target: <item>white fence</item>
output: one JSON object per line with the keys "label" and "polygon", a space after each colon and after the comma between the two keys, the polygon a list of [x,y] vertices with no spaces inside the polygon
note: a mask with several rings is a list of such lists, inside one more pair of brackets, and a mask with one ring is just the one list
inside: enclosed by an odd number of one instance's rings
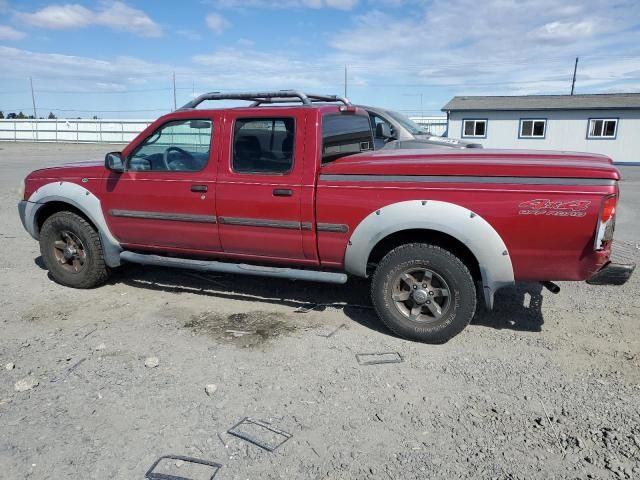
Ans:
{"label": "white fence", "polygon": [[410,119],[419,125],[423,127],[429,131],[432,135],[442,136],[446,132],[447,128],[447,117],[433,116],[428,117],[426,116],[411,116]]}
{"label": "white fence", "polygon": [[[139,133],[150,124],[152,120],[95,119],[91,120],[77,119],[0,119],[0,141],[27,142],[93,143],[128,143]],[[441,135],[445,133],[447,126],[446,117],[418,117],[410,117],[415,122],[424,127],[435,135]]]}
{"label": "white fence", "polygon": [[93,143],[128,143],[140,132],[150,124],[152,120],[144,120],[96,119],[92,120],[74,119],[0,119],[0,141],[29,142]]}

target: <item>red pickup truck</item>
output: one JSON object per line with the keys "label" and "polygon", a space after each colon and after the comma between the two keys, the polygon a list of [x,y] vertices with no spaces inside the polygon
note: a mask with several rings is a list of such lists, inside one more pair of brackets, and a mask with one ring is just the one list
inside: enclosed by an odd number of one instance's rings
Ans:
{"label": "red pickup truck", "polygon": [[[398,335],[427,342],[442,343],[460,332],[472,319],[479,299],[492,309],[495,291],[516,281],[542,281],[552,290],[557,288],[552,280],[587,281],[598,284],[622,284],[631,276],[634,266],[610,263],[620,175],[608,157],[583,153],[483,150],[374,150],[368,113],[338,96],[309,95],[296,91],[232,94],[211,93],[200,96],[181,109],[159,118],[121,152],[107,153],[104,164],[89,162],[36,170],[27,176],[19,212],[25,228],[40,244],[42,257],[54,280],[74,288],[92,288],[106,281],[109,271],[124,262],[344,284],[349,275],[371,278],[372,301],[381,320]],[[247,108],[197,109],[198,104],[208,100],[251,100]]]}

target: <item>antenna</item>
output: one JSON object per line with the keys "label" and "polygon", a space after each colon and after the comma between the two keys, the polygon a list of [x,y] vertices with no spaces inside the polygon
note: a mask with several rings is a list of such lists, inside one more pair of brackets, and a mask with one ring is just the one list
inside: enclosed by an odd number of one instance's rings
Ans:
{"label": "antenna", "polygon": [[176,85],[175,76],[175,72],[173,72],[173,106],[175,111],[177,109],[176,94]]}
{"label": "antenna", "polygon": [[348,90],[348,73],[347,66],[345,63],[344,70],[344,97],[347,98],[348,98],[347,92]]}
{"label": "antenna", "polygon": [[38,140],[37,121],[37,113],[35,101],[35,100],[32,77],[30,76],[29,78],[31,91],[33,110],[34,118],[34,122],[31,124],[35,126],[34,135],[36,141]]}

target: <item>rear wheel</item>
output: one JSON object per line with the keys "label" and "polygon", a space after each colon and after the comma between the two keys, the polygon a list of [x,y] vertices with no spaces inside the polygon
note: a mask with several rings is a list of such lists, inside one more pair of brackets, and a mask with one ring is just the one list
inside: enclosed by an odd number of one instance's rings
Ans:
{"label": "rear wheel", "polygon": [[445,249],[429,244],[415,243],[400,246],[390,252],[382,259],[375,272],[372,283],[372,300],[379,317],[387,327],[400,336],[429,343],[443,343],[459,333],[469,324],[475,313],[476,307],[476,291],[473,278],[465,264],[461,260]]}
{"label": "rear wheel", "polygon": [[45,220],[40,232],[40,251],[45,264],[54,280],[63,285],[75,288],[92,288],[102,284],[107,280],[109,271],[104,261],[101,242],[98,233],[86,219],[72,212],[64,211],[53,214]]}

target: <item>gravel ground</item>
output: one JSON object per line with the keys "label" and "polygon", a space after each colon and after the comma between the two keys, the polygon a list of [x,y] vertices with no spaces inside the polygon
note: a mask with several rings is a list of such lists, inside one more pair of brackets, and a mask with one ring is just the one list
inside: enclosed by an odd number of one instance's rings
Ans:
{"label": "gravel ground", "polygon": [[[0,291],[0,477],[10,479],[141,479],[155,460],[165,454],[184,455],[223,464],[215,479],[259,479],[590,478],[640,478],[640,307],[638,274],[624,287],[598,287],[562,282],[562,293],[554,296],[536,284],[524,284],[498,293],[496,312],[479,314],[470,327],[444,346],[432,346],[396,339],[378,323],[371,310],[364,281],[340,287],[129,266],[118,272],[106,287],[88,291],[73,290],[54,284],[43,270],[37,244],[22,230],[15,207],[18,183],[27,172],[41,165],[98,157],[111,148],[103,146],[0,144]],[[640,167],[626,167],[619,224],[617,255],[637,262],[640,258],[638,216]],[[251,433],[271,443],[287,440],[271,453],[226,432],[245,416],[260,420],[291,434],[290,438],[253,426]],[[356,353],[399,352],[402,363],[359,365]],[[189,464],[174,460],[166,467],[184,476],[196,475]]]}

